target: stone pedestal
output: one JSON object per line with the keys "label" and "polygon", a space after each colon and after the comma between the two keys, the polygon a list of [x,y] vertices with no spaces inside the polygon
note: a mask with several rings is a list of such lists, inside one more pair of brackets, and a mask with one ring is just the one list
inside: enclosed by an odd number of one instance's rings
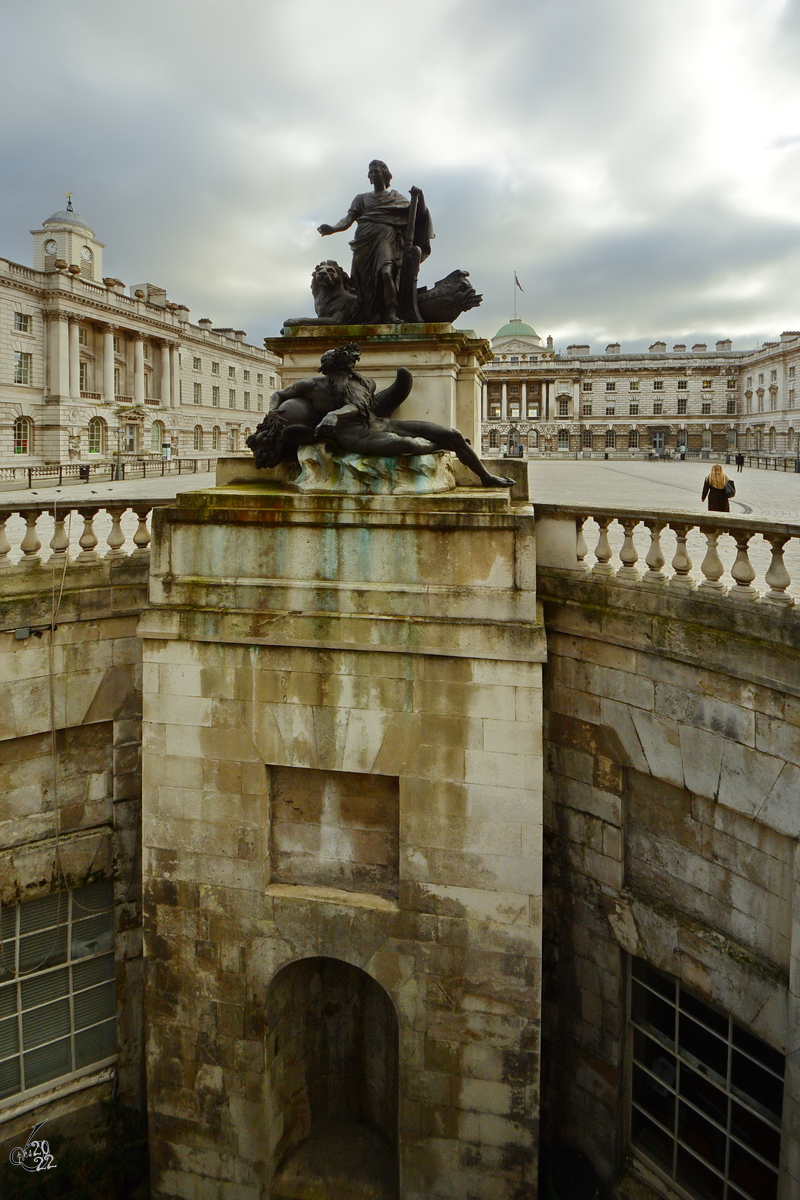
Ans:
{"label": "stone pedestal", "polygon": [[484,378],[482,367],[492,356],[489,342],[469,330],[458,330],[449,324],[410,324],[403,325],[318,326],[304,325],[285,327],[282,337],[264,339],[266,347],[282,359],[281,376],[283,386],[318,373],[320,356],[327,350],[351,342],[358,342],[362,352],[358,372],[377,380],[379,387],[388,385],[394,379],[398,364],[407,367],[414,375],[414,385],[410,395],[397,411],[397,419],[427,420],[449,427],[457,427],[476,447],[480,447],[481,386]]}
{"label": "stone pedestal", "polygon": [[174,507],[155,512],[150,609],[141,621],[144,661],[143,863],[147,961],[148,1083],[154,1198],[236,1194],[241,1200],[312,1193],[292,1190],[322,1163],[341,1171],[342,1137],[375,1165],[371,1139],[381,1142],[380,1165],[358,1193],[406,1200],[535,1196],[537,1165],[542,833],[541,666],[546,649],[536,603],[532,509],[510,504],[506,494],[472,488],[425,496],[307,495],[261,484],[239,484],[181,496]]}

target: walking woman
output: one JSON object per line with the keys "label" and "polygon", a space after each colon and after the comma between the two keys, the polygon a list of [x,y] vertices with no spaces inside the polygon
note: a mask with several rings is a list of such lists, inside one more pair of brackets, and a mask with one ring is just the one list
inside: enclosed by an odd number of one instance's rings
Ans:
{"label": "walking woman", "polygon": [[735,484],[728,478],[720,464],[714,464],[704,482],[701,499],[705,500],[708,495],[708,511],[730,512],[729,500],[735,493]]}

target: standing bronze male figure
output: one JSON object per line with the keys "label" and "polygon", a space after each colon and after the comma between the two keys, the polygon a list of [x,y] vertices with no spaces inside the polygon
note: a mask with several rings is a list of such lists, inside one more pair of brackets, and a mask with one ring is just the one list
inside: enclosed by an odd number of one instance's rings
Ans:
{"label": "standing bronze male figure", "polygon": [[365,323],[395,323],[421,320],[416,304],[417,274],[420,263],[428,257],[433,236],[432,223],[419,188],[411,188],[411,201],[389,186],[392,177],[386,163],[374,159],[369,165],[368,178],[374,190],[355,196],[346,216],[334,225],[321,224],[317,231],[323,236],[347,230],[356,222],[356,233],[350,244],[353,254],[351,281],[361,301],[361,320]]}

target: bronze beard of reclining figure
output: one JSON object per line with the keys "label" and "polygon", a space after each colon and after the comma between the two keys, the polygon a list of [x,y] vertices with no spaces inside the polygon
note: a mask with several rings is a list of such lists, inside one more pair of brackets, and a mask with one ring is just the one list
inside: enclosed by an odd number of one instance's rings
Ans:
{"label": "bronze beard of reclining figure", "polygon": [[512,487],[514,480],[490,474],[460,431],[425,421],[396,421],[389,419],[410,392],[413,380],[408,369],[399,368],[394,383],[377,393],[375,381],[357,374],[355,367],[360,357],[360,348],[353,343],[324,352],[320,364],[321,375],[298,381],[273,394],[269,411],[247,442],[258,468],[273,467],[282,462],[296,459],[298,446],[326,442],[342,453],[351,453],[364,457],[394,457],[432,453],[448,449],[488,487]]}

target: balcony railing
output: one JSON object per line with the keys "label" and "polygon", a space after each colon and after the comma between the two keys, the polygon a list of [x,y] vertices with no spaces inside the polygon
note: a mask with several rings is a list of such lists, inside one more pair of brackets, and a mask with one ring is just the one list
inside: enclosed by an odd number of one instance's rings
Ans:
{"label": "balcony railing", "polygon": [[726,514],[704,514],[598,506],[536,504],[537,565],[544,568],[563,568],[587,578],[604,579],[642,588],[666,588],[673,593],[693,594],[709,600],[793,608],[800,598],[800,526]]}
{"label": "balcony railing", "polygon": [[79,505],[32,501],[23,505],[0,505],[0,572],[15,567],[22,569],[40,567],[45,561],[51,568],[72,559],[78,563],[90,564],[105,558],[143,557],[149,553],[150,535],[149,523],[153,508],[175,502],[172,498]]}

